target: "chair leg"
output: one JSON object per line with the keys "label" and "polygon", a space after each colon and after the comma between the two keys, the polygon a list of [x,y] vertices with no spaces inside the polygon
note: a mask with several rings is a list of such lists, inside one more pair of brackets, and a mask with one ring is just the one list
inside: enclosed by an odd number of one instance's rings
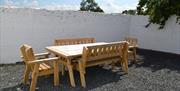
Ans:
{"label": "chair leg", "polygon": [[85,75],[84,77],[85,74],[84,69],[82,67],[82,63],[79,61],[78,63],[80,75],[81,83],[82,87],[86,88],[84,87],[86,87]]}
{"label": "chair leg", "polygon": [[75,84],[73,71],[72,66],[70,60],[67,60],[67,65],[69,73],[70,81],[72,87],[75,87]]}
{"label": "chair leg", "polygon": [[24,74],[23,83],[25,84],[29,83],[28,82],[30,71],[30,67],[26,65],[26,66]]}
{"label": "chair leg", "polygon": [[62,76],[64,76],[65,72],[65,66],[63,64],[61,67]]}
{"label": "chair leg", "polygon": [[59,84],[59,71],[58,62],[56,61],[53,62],[54,68],[54,86],[58,86]]}
{"label": "chair leg", "polygon": [[32,75],[32,79],[30,89],[30,91],[35,91],[37,80],[38,75],[39,71],[39,64],[35,64],[34,69]]}

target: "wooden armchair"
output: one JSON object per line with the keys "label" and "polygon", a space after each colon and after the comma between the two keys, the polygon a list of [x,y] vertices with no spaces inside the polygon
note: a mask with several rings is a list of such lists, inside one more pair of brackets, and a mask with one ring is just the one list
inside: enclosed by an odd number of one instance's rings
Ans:
{"label": "wooden armchair", "polygon": [[[56,39],[54,42],[55,47],[56,46],[65,45],[70,45],[81,44],[94,43],[95,43],[95,38],[73,38],[71,39]],[[61,72],[62,70],[62,75],[64,75],[65,65],[62,65]],[[63,59],[62,58],[62,60],[63,60]]]}
{"label": "wooden armchair", "polygon": [[112,43],[108,44],[92,46],[85,47],[83,48],[83,52],[82,59],[77,61],[79,63],[74,63],[74,64],[76,68],[80,73],[81,83],[82,87],[86,87],[85,76],[84,77],[86,67],[90,67],[92,66],[99,65],[107,63],[111,64],[113,62],[120,62],[121,65],[123,69],[127,74],[128,72],[128,68],[127,57],[128,47],[128,43],[124,41],[122,42]]}
{"label": "wooden armchair", "polygon": [[131,56],[132,54],[133,56],[133,58],[136,63],[136,57],[137,59],[136,55],[137,57],[136,52],[137,47],[138,49],[138,42],[137,38],[130,37],[126,37],[125,40],[126,41],[128,42],[129,48],[128,54]]}
{"label": "wooden armchair", "polygon": [[[54,84],[55,86],[59,84],[59,72],[57,63],[58,59],[58,57],[48,58],[47,58],[49,54],[49,53],[34,54],[32,49],[31,46],[29,46],[25,44],[21,46],[20,49],[22,55],[21,59],[22,58],[25,63],[25,69],[23,81],[24,84],[27,84],[30,72],[32,72],[32,79],[30,89],[30,91],[35,91],[35,89],[37,81],[38,76],[40,76],[52,74],[54,73]],[[42,58],[43,57],[41,56],[45,56],[45,58]],[[40,58],[38,57],[42,57]]]}

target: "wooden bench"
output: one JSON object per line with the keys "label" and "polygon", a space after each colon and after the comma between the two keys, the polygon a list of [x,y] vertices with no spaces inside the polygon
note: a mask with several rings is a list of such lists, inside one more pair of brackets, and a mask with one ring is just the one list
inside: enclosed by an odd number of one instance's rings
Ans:
{"label": "wooden bench", "polygon": [[85,77],[84,74],[86,73],[85,70],[88,66],[89,67],[102,64],[116,62],[120,62],[121,65],[123,69],[127,74],[128,72],[128,65],[127,61],[128,43],[124,41],[121,42],[111,43],[101,45],[89,46],[83,48],[82,59],[78,61],[77,62],[79,63],[74,63],[75,66],[73,66],[77,68],[76,69],[80,72],[81,84],[84,87],[86,87]]}

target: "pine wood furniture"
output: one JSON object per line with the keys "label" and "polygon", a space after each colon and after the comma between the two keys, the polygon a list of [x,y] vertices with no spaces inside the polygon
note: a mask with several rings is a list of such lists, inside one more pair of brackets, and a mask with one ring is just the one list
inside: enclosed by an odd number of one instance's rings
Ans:
{"label": "pine wood furniture", "polygon": [[[71,86],[75,87],[75,84],[73,72],[73,67],[77,69],[80,73],[81,79],[81,83],[84,88],[85,86],[85,80],[84,76],[85,72],[85,68],[91,66],[97,65],[114,61],[120,60],[122,61],[119,61],[123,67],[123,68],[127,74],[128,70],[127,59],[126,55],[128,47],[127,42],[116,43],[108,44],[110,43],[101,42],[97,43],[92,43],[86,44],[72,45],[58,46],[54,46],[46,47],[47,51],[54,54],[64,58],[67,60],[62,60],[58,62],[60,62],[68,67],[69,74],[71,85]],[[75,60],[75,62],[73,62],[75,58],[80,58],[83,60]],[[112,61],[108,61],[108,60],[112,59],[110,60]],[[86,53],[88,52],[89,54]],[[93,61],[88,61],[91,60]],[[104,61],[105,59],[106,61]],[[92,51],[93,50],[95,51]],[[90,55],[91,54],[93,55]]]}
{"label": "pine wood furniture", "polygon": [[59,59],[57,58],[59,57],[48,58],[49,53],[34,54],[32,47],[28,45],[25,44],[21,46],[20,49],[22,55],[21,59],[22,58],[25,63],[25,70],[24,74],[23,83],[26,84],[28,83],[28,80],[30,72],[32,72],[32,79],[30,89],[30,91],[35,91],[37,80],[39,76],[42,76],[52,74],[54,73],[54,84],[55,86],[59,85],[59,70],[58,65],[57,63]]}
{"label": "pine wood furniture", "polygon": [[[56,46],[69,45],[81,44],[94,43],[95,43],[95,38],[70,38],[68,39],[55,39],[54,44]],[[64,73],[65,69],[65,64],[64,66],[63,64],[61,70],[63,76],[65,72]],[[61,60],[66,60],[62,58],[61,58]]]}
{"label": "pine wood furniture", "polygon": [[56,46],[52,46],[46,47],[46,49],[47,51],[56,55],[60,58],[62,59],[62,58],[66,60],[62,60],[58,61],[59,63],[64,65],[67,66],[69,74],[70,82],[71,86],[74,87],[75,87],[75,84],[73,72],[73,61],[77,61],[73,59],[76,59],[81,58],[83,49],[83,46],[97,45],[106,44],[108,43],[101,42],[99,43],[90,43],[86,44],[72,45]]}
{"label": "pine wood furniture", "polygon": [[127,74],[128,72],[128,67],[127,58],[128,46],[127,42],[123,41],[125,42],[120,42],[105,44],[101,45],[87,46],[83,47],[82,59],[78,61],[78,62],[75,67],[77,67],[78,71],[80,72],[81,84],[84,87],[86,87],[85,76],[84,76],[86,72],[85,71],[86,68],[89,67],[98,65],[103,64],[109,64],[107,63],[111,64],[113,62],[119,62],[121,65],[123,69]]}
{"label": "pine wood furniture", "polygon": [[55,39],[54,43],[56,43],[54,44],[58,46],[61,45],[68,45],[81,44],[94,43],[95,42],[95,38],[74,38],[70,39]]}
{"label": "pine wood furniture", "polygon": [[137,60],[137,55],[136,50],[138,47],[138,42],[137,38],[130,37],[126,37],[125,40],[126,41],[128,42],[129,48],[128,52],[129,56],[133,56],[134,61],[136,62],[137,61],[136,58]]}

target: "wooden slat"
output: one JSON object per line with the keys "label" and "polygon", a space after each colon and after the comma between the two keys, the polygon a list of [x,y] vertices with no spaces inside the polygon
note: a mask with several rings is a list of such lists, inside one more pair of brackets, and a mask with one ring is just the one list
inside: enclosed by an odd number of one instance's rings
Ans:
{"label": "wooden slat", "polygon": [[74,38],[72,39],[57,39],[54,41],[55,45],[67,45],[80,44],[93,43],[95,42],[95,38]]}
{"label": "wooden slat", "polygon": [[88,56],[87,56],[89,61],[90,60],[93,61],[91,60],[96,60],[106,58],[108,58],[120,56],[120,53],[122,53],[122,50],[124,47],[123,43],[118,43],[114,44],[109,44],[103,45],[91,46],[87,47],[88,51]]}
{"label": "wooden slat", "polygon": [[39,70],[47,70],[52,68],[53,67],[45,63],[41,63],[39,67]]}

